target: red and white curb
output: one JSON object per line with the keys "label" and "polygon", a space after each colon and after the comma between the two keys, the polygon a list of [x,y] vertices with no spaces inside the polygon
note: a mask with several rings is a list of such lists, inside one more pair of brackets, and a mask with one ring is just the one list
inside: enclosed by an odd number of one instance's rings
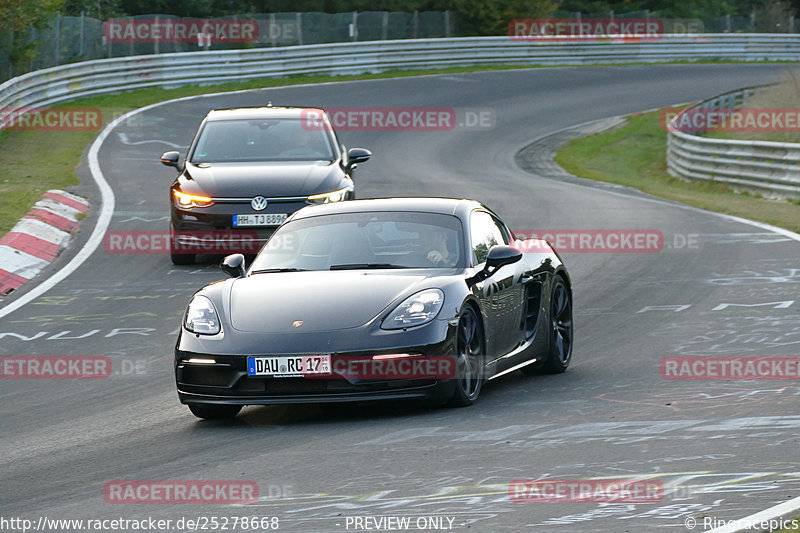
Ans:
{"label": "red and white curb", "polygon": [[49,190],[34,205],[29,211],[0,241],[0,296],[6,295],[34,277],[57,257],[58,253],[68,245],[71,233],[79,224],[79,215],[88,211],[88,202],[82,198],[60,190]]}

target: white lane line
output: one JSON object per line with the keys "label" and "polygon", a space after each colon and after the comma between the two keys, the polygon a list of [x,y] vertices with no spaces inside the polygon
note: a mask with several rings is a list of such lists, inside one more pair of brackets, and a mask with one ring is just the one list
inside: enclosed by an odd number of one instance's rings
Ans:
{"label": "white lane line", "polygon": [[768,522],[771,520],[776,520],[797,510],[800,506],[800,496],[749,516],[739,519],[732,523],[710,530],[704,533],[736,533],[748,531],[752,533],[766,529],[759,526],[763,522]]}

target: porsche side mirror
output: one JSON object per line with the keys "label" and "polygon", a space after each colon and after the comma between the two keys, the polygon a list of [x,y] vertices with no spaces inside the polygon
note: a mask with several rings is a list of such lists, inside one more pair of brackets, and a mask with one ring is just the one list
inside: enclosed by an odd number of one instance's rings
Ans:
{"label": "porsche side mirror", "polygon": [[486,262],[485,269],[486,270],[492,269],[492,271],[496,270],[504,266],[515,263],[522,259],[522,252],[507,245],[494,245],[489,251]]}
{"label": "porsche side mirror", "polygon": [[361,148],[351,148],[347,153],[348,162],[345,168],[348,172],[353,169],[356,168],[357,164],[365,162],[370,159],[372,154],[369,150]]}
{"label": "porsche side mirror", "polygon": [[498,270],[504,266],[512,264],[521,260],[523,254],[518,250],[507,245],[494,245],[489,251],[485,263],[484,268],[473,276],[467,279],[468,285],[473,285],[488,278]]}
{"label": "porsche side mirror", "polygon": [[178,167],[178,163],[180,156],[179,152],[175,151],[168,151],[163,154],[160,159],[161,163],[165,165],[177,168]]}
{"label": "porsche side mirror", "polygon": [[243,254],[233,254],[225,257],[220,265],[221,270],[231,277],[234,278],[244,277],[245,273],[245,259]]}

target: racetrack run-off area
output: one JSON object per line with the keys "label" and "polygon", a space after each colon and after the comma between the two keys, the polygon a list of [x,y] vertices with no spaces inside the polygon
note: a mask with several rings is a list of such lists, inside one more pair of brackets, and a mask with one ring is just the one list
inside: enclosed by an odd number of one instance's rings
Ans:
{"label": "racetrack run-off area", "polygon": [[[84,356],[111,363],[103,379],[0,379],[0,498],[4,517],[85,519],[148,518],[171,520],[170,531],[188,531],[186,519],[211,516],[275,518],[281,531],[348,531],[382,517],[409,517],[412,530],[430,530],[432,525],[470,531],[687,531],[687,518],[698,520],[695,531],[705,531],[703,516],[732,521],[797,496],[800,479],[796,450],[800,431],[797,380],[665,380],[659,365],[665,357],[797,357],[800,343],[798,243],[785,235],[606,184],[591,186],[526,172],[516,165],[515,155],[534,140],[579,123],[705,98],[740,87],[780,80],[785,66],[708,64],[530,69],[302,86],[192,98],[150,107],[118,123],[96,147],[95,177],[83,162],[78,193],[93,205],[71,247],[53,265],[54,270],[77,255],[101,217],[101,193],[94,181],[99,171],[116,198],[107,230],[163,231],[168,228],[168,189],[175,173],[158,162],[161,152],[175,149],[184,153],[200,120],[211,108],[272,104],[342,108],[452,108],[491,111],[494,120],[487,127],[432,131],[341,131],[345,146],[364,146],[375,155],[355,172],[357,196],[452,196],[473,198],[493,208],[514,230],[637,231],[661,232],[661,248],[647,253],[573,252],[562,254],[573,281],[576,337],[572,365],[563,375],[527,377],[517,372],[486,384],[474,407],[451,409],[402,404],[246,407],[233,422],[200,422],[177,401],[172,364],[174,344],[185,306],[195,290],[222,277],[212,256],[191,266],[173,266],[165,253],[110,254],[100,244],[76,270],[42,295],[0,319],[0,356]],[[259,487],[255,502],[202,504],[110,503],[105,490],[124,481],[223,480]],[[643,502],[591,501],[519,501],[508,492],[515,480],[596,480],[600,478],[654,481],[664,488],[660,496]],[[8,306],[30,289],[7,297]]]}

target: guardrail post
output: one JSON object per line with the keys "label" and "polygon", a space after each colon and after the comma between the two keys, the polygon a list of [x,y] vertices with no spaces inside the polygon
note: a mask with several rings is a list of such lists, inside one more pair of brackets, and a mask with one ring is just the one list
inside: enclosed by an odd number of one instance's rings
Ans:
{"label": "guardrail post", "polygon": [[61,19],[60,10],[58,10],[56,18],[56,34],[55,57],[55,64],[60,66],[60,41]]}
{"label": "guardrail post", "polygon": [[14,40],[14,31],[9,31],[9,52],[10,53],[6,54],[9,62],[8,63],[8,77],[9,79],[13,78],[13,68],[10,51],[13,50]]}
{"label": "guardrail post", "polygon": [[85,17],[85,12],[81,10],[80,21],[80,31],[79,54],[82,59],[84,55],[84,39]]}
{"label": "guardrail post", "polygon": [[387,40],[388,38],[388,30],[389,16],[389,12],[384,10],[382,18],[382,40]]}
{"label": "guardrail post", "polygon": [[352,14],[352,18],[351,29],[350,34],[353,42],[357,41],[358,37],[358,12],[354,10]]}
{"label": "guardrail post", "polygon": [[[159,52],[159,42],[157,36],[154,40],[154,54],[158,54]],[[159,19],[159,15],[155,15],[154,19],[156,28],[158,25]],[[160,32],[156,31],[154,33],[158,34]]]}
{"label": "guardrail post", "polygon": [[302,26],[302,13],[297,11],[296,16],[296,20],[298,45],[303,45]]}

